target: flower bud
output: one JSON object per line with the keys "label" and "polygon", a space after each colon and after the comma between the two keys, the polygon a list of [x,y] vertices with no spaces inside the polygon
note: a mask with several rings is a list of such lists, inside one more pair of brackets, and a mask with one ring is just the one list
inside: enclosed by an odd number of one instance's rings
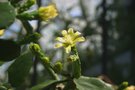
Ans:
{"label": "flower bud", "polygon": [[76,55],[71,55],[66,59],[70,62],[73,62],[77,60],[78,59],[80,58]]}
{"label": "flower bud", "polygon": [[37,44],[31,44],[29,47],[33,54],[34,53],[35,54],[40,52],[41,49],[39,45]]}
{"label": "flower bud", "polygon": [[39,16],[42,20],[46,21],[50,19],[54,18],[58,15],[56,7],[54,5],[50,5],[46,7],[40,7],[38,10]]}
{"label": "flower bud", "polygon": [[118,90],[125,90],[126,87],[128,87],[128,82],[123,82],[119,85]]}
{"label": "flower bud", "polygon": [[42,62],[46,64],[49,63],[50,63],[50,61],[48,57],[41,57]]}
{"label": "flower bud", "polygon": [[60,62],[56,62],[53,68],[55,72],[59,73],[59,71],[60,73],[63,67],[63,64]]}

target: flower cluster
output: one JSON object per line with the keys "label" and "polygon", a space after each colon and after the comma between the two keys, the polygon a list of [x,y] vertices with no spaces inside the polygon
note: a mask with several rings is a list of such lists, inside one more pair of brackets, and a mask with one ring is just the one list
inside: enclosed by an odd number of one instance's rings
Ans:
{"label": "flower cluster", "polygon": [[66,53],[70,53],[71,49],[71,48],[75,46],[77,42],[80,42],[85,41],[85,38],[81,36],[80,37],[81,33],[77,31],[78,32],[74,32],[72,28],[69,28],[68,31],[64,30],[61,32],[63,36],[64,37],[57,37],[56,40],[62,43],[57,43],[55,46],[56,48],[63,47],[65,48]]}
{"label": "flower cluster", "polygon": [[4,30],[2,30],[4,29],[0,30],[0,35],[1,37],[4,33]]}
{"label": "flower cluster", "polygon": [[39,17],[43,20],[46,21],[49,19],[55,18],[58,14],[57,11],[56,7],[54,5],[50,5],[46,7],[40,7],[38,10]]}

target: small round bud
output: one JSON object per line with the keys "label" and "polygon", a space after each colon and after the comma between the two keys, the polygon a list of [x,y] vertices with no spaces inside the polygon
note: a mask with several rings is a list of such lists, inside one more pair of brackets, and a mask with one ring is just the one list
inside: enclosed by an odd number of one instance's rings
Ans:
{"label": "small round bud", "polygon": [[29,47],[32,52],[35,53],[40,52],[41,49],[39,45],[37,44],[31,44]]}
{"label": "small round bud", "polygon": [[50,63],[50,61],[48,57],[43,57],[41,58],[43,62],[43,63],[47,64],[45,63]]}
{"label": "small round bud", "polygon": [[128,82],[123,82],[119,85],[118,89],[121,90],[125,90],[128,86]]}
{"label": "small round bud", "polygon": [[56,62],[53,68],[55,72],[59,73],[59,71],[60,73],[63,67],[63,64],[60,62]]}
{"label": "small round bud", "polygon": [[123,82],[122,85],[124,86],[128,86],[128,82]]}
{"label": "small round bud", "polygon": [[76,55],[71,55],[66,59],[70,62],[72,62],[77,60],[78,59],[80,58]]}

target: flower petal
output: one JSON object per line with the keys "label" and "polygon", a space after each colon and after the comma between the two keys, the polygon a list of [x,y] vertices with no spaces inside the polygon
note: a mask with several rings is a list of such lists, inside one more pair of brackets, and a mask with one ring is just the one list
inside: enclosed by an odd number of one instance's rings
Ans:
{"label": "flower petal", "polygon": [[56,40],[60,42],[65,42],[65,40],[61,37],[57,37]]}
{"label": "flower petal", "polygon": [[67,31],[65,30],[64,30],[60,33],[64,36],[67,35]]}
{"label": "flower petal", "polygon": [[85,38],[83,37],[79,37],[77,38],[76,38],[74,42],[76,43],[77,42],[81,42],[85,41]]}
{"label": "flower petal", "polygon": [[81,33],[77,31],[77,33],[76,31],[74,35],[77,36],[81,35]]}
{"label": "flower petal", "polygon": [[70,45],[67,47],[65,47],[66,53],[70,53],[71,50],[71,46]]}
{"label": "flower petal", "polygon": [[68,31],[69,34],[74,34],[73,28],[69,28]]}
{"label": "flower petal", "polygon": [[55,43],[55,48],[59,48],[63,46],[63,44],[61,43],[57,43],[56,45]]}

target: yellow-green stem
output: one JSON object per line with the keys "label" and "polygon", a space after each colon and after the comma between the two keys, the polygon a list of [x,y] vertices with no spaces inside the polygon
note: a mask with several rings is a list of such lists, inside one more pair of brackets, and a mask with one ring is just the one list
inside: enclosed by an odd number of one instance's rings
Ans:
{"label": "yellow-green stem", "polygon": [[79,78],[81,75],[81,65],[80,58],[79,58],[76,46],[74,46],[73,48],[72,46],[71,53],[71,54],[76,56],[77,58],[78,59],[72,62],[73,74],[74,79],[75,78]]}

